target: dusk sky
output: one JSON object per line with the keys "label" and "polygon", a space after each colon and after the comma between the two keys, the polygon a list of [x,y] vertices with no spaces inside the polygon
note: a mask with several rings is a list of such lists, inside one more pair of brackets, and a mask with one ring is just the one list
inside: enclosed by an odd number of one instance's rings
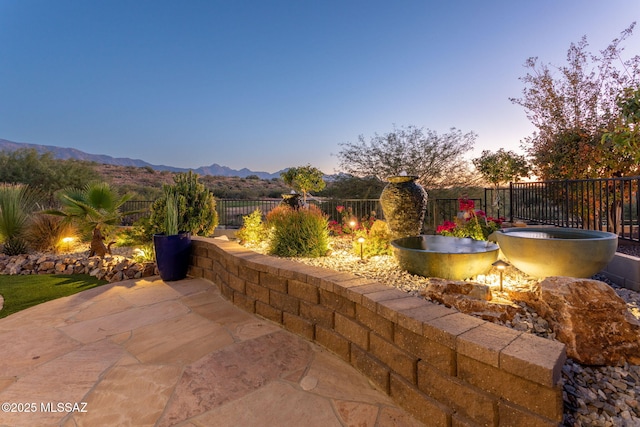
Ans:
{"label": "dusk sky", "polygon": [[[535,55],[544,63],[563,65],[569,44],[586,35],[592,52],[603,49],[634,21],[640,21],[640,0],[433,1],[279,0],[232,1],[90,0],[0,0],[0,138],[13,141],[76,148],[90,153],[141,159],[154,164],[196,168],[216,163],[236,169],[246,167],[254,171],[275,172],[287,167],[311,164],[326,173],[337,172],[339,144],[386,133],[396,126],[414,125],[445,133],[451,128],[478,133],[475,157],[482,151],[503,148],[520,152],[520,140],[534,132],[523,108],[508,101],[522,94],[525,59]],[[624,59],[640,53],[640,25],[625,45]]]}

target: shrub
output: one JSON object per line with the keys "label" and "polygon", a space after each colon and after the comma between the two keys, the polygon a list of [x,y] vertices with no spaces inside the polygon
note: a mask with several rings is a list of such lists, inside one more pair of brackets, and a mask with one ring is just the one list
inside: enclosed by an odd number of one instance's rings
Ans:
{"label": "shrub", "polygon": [[381,220],[375,220],[369,228],[363,228],[357,231],[353,244],[353,250],[356,255],[361,255],[361,245],[358,239],[362,237],[365,241],[362,244],[362,255],[365,257],[380,255],[392,255],[392,250],[390,243],[391,235],[387,223]]}
{"label": "shrub", "polygon": [[236,234],[236,237],[243,243],[254,245],[258,244],[267,240],[268,236],[268,233],[264,223],[262,221],[262,212],[260,209],[256,209],[253,213],[243,217],[243,225]]}
{"label": "shrub", "polygon": [[202,184],[198,182],[198,176],[190,171],[186,173],[180,173],[174,176],[174,184],[163,186],[164,194],[152,204],[149,225],[152,229],[150,234],[164,232],[166,216],[166,203],[168,194],[174,194],[178,199],[178,210],[179,214],[178,223],[178,231],[190,231],[193,235],[208,236],[212,234],[218,223],[215,200],[212,193]]}
{"label": "shrub", "polygon": [[32,216],[24,236],[30,247],[37,251],[52,251],[56,253],[67,244],[63,242],[64,238],[78,239],[78,232],[75,226],[61,217],[37,213]]}
{"label": "shrub", "polygon": [[328,252],[329,240],[326,216],[316,206],[311,206],[307,209],[294,210],[286,206],[279,206],[270,212],[267,217],[267,226],[270,230],[269,252],[274,255],[288,257],[302,256],[309,257],[316,257],[323,256]]}
{"label": "shrub", "polygon": [[153,241],[153,234],[149,232],[151,228],[148,217],[142,217],[135,222],[133,226],[125,228],[117,234],[116,241],[118,246],[136,246],[148,244]]}
{"label": "shrub", "polygon": [[37,195],[25,185],[19,184],[0,184],[0,240],[3,244],[3,252],[8,255],[15,255],[27,252],[28,247],[25,235],[27,228],[30,215],[34,212],[37,206]]}

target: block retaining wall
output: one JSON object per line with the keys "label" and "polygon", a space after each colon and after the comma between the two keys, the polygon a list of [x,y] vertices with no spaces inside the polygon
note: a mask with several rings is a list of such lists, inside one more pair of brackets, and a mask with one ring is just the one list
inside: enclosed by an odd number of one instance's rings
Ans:
{"label": "block retaining wall", "polygon": [[566,355],[563,344],[487,322],[364,278],[255,253],[234,242],[195,237],[189,271],[190,276],[205,278],[218,286],[225,297],[245,310],[280,324],[286,329],[322,346],[352,365],[417,419],[430,426],[559,426],[563,412],[562,388],[559,382]]}

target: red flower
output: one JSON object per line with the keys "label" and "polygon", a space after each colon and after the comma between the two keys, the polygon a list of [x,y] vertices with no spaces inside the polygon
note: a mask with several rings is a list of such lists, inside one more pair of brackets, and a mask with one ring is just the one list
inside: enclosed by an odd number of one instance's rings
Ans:
{"label": "red flower", "polygon": [[459,201],[459,207],[460,211],[470,211],[474,209],[475,205],[473,200],[469,200],[468,198],[460,198]]}
{"label": "red flower", "polygon": [[341,205],[340,205],[336,207],[336,210],[340,213],[342,213],[344,211],[345,207]]}
{"label": "red flower", "polygon": [[437,227],[437,233],[448,232],[452,230],[456,227],[456,223],[446,220],[442,224]]}

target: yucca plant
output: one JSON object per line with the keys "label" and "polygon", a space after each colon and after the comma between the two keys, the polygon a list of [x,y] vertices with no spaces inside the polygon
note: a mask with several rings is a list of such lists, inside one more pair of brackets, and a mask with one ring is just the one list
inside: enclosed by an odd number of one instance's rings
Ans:
{"label": "yucca plant", "polygon": [[3,253],[10,255],[14,255],[27,252],[28,246],[25,236],[30,216],[37,208],[37,194],[30,190],[29,187],[22,184],[0,184],[0,240],[3,244]]}

